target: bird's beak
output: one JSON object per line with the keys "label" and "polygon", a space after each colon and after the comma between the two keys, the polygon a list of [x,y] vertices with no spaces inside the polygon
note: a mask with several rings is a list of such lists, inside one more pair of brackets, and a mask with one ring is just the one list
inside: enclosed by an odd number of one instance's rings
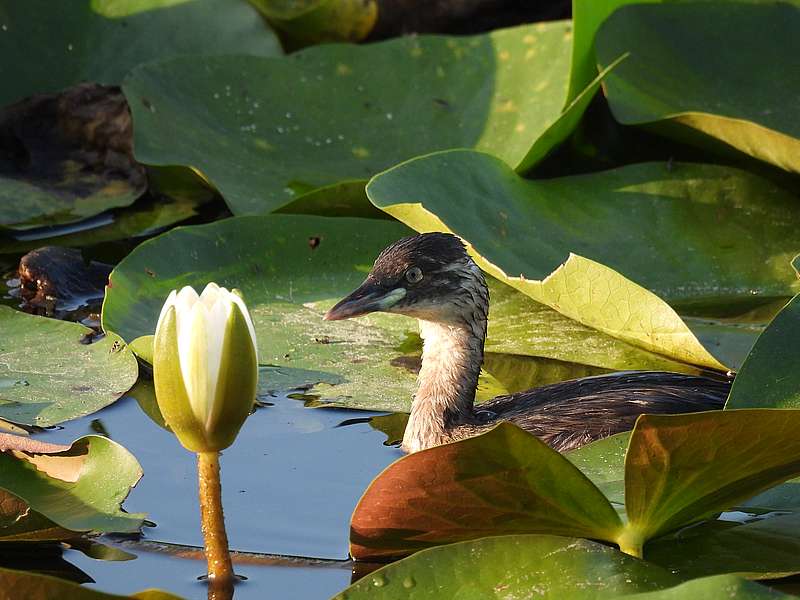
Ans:
{"label": "bird's beak", "polygon": [[356,317],[373,312],[388,310],[399,302],[406,294],[406,289],[401,287],[388,291],[367,279],[363,284],[345,298],[340,301],[325,314],[324,320],[341,320]]}

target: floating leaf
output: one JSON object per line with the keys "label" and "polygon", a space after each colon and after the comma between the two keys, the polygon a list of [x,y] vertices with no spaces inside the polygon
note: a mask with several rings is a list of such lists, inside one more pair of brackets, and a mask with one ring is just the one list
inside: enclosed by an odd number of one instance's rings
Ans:
{"label": "floating leaf", "polygon": [[634,600],[682,600],[696,598],[734,598],[738,600],[759,600],[789,598],[795,597],[733,575],[720,575],[692,580],[664,590],[635,594],[625,597]]}
{"label": "floating leaf", "polygon": [[566,457],[603,492],[610,501],[623,505],[624,499],[625,457],[630,438],[632,432],[623,432],[612,436],[598,440],[566,453]]}
{"label": "floating leaf", "polygon": [[245,53],[271,57],[281,53],[277,40],[255,9],[246,2],[237,0],[154,1],[150,0],[76,0],[54,3],[47,0],[27,0],[5,4],[0,19],[0,53],[4,58],[4,85],[0,94],[0,106],[37,93],[51,93],[84,81],[91,81],[109,85],[120,83],[127,72],[138,64],[169,56]]}
{"label": "floating leaf", "polygon": [[511,28],[473,37],[420,36],[405,37],[366,46],[328,45],[310,48],[278,60],[243,56],[177,59],[142,66],[133,71],[123,86],[134,114],[137,158],[147,164],[182,164],[197,167],[218,188],[235,214],[267,213],[281,207],[318,188],[345,182],[365,182],[370,176],[405,159],[439,149],[469,147],[491,152],[513,167],[528,167],[569,133],[599,83],[565,111],[570,37],[568,21]]}
{"label": "floating leaf", "polygon": [[680,415],[641,415],[632,433],[625,461],[625,499],[628,522],[620,542],[622,548],[640,554],[643,542],[682,526],[707,518],[800,473],[800,441],[796,435],[800,422],[800,410],[743,409]]}
{"label": "floating leaf", "polygon": [[[572,319],[633,344],[680,361],[719,369],[723,366],[705,350],[675,312],[655,295],[624,278],[630,277],[671,302],[689,307],[751,305],[755,294],[763,298],[789,296],[799,285],[788,261],[800,245],[800,227],[786,217],[795,213],[796,199],[765,180],[735,169],[708,165],[666,165],[646,163],[599,173],[530,182],[517,176],[498,159],[472,151],[450,151],[413,160],[375,176],[366,189],[370,200],[378,207],[419,231],[452,231],[468,241],[479,265],[492,275]],[[730,245],[732,231],[736,232],[736,245]],[[674,239],[691,240],[676,246]],[[591,230],[591,237],[576,233]]]}
{"label": "floating leaf", "polygon": [[[189,284],[201,289],[208,281],[242,289],[253,317],[260,345],[260,362],[277,370],[268,374],[262,391],[284,391],[303,386],[311,398],[354,408],[408,412],[415,387],[420,344],[417,322],[397,315],[375,314],[354,321],[322,322],[323,312],[360,284],[380,251],[388,244],[413,232],[396,222],[373,220],[284,215],[261,217],[239,217],[211,224],[177,229],[139,245],[112,273],[103,311],[104,328],[119,332],[127,341],[152,333],[164,299],[172,289]],[[538,305],[505,285],[493,282],[492,295],[498,302],[491,312],[486,369],[510,391],[522,385],[531,386],[608,369],[650,368],[698,372],[693,368],[634,347],[564,319],[554,310]],[[525,355],[554,360],[546,365],[523,364]],[[136,347],[146,361],[147,344],[143,349]],[[520,360],[505,358],[507,354],[522,355]],[[521,369],[514,373],[511,361]]]}
{"label": "floating leaf", "polygon": [[13,590],[15,598],[24,598],[28,600],[182,600],[178,596],[159,590],[147,590],[128,596],[124,596],[106,593],[55,577],[22,571],[0,568],[0,588],[4,590]]}
{"label": "floating leaf", "polygon": [[[800,94],[800,70],[786,68],[786,57],[800,55],[800,9],[787,3],[697,3],[626,6],[614,13],[597,32],[596,52],[599,65],[607,65],[623,53],[630,52],[630,57],[607,77],[604,87],[615,119],[626,125],[654,125],[660,131],[685,138],[687,132],[694,131],[702,139],[714,138],[735,149],[790,171],[800,172],[800,110],[797,103],[784,100]],[[746,74],[746,84],[742,83],[742,74]]]}
{"label": "floating leaf", "polygon": [[502,423],[483,435],[417,452],[394,462],[370,484],[356,507],[351,522],[350,551],[353,558],[367,560],[402,556],[427,547],[502,533],[542,533],[579,536],[600,539],[614,539],[621,527],[618,516],[600,491],[565,458],[530,434],[509,423]]}
{"label": "floating leaf", "polygon": [[343,41],[359,42],[370,33],[378,17],[378,3],[373,0],[252,0],[253,4],[268,18],[270,23],[285,34],[292,46],[301,46],[319,43]]}
{"label": "floating leaf", "polygon": [[[726,573],[736,573],[749,578],[772,579],[800,573],[800,514],[761,517],[750,515],[750,521],[742,524],[723,521],[713,521],[682,530],[652,542],[647,547],[647,559],[683,577],[696,577]],[[748,518],[747,514],[739,513],[741,517]]]}
{"label": "floating leaf", "polygon": [[118,336],[109,331],[103,340],[88,344],[82,339],[93,331],[85,326],[25,314],[0,305],[0,331],[4,332],[0,340],[0,417],[16,423],[45,427],[92,413],[112,403],[124,394],[136,382],[138,370],[135,358]]}
{"label": "floating leaf", "polygon": [[725,408],[800,408],[800,355],[794,349],[800,337],[800,296],[795,296],[773,320],[757,341],[735,380]]}
{"label": "floating leaf", "polygon": [[127,104],[119,89],[86,83],[53,95],[39,95],[19,102],[0,111],[0,129],[3,133],[2,148],[7,157],[0,162],[0,228],[25,229],[45,225],[56,225],[75,222],[109,209],[129,205],[146,190],[145,169],[133,160],[131,119]]}
{"label": "floating leaf", "polygon": [[[74,532],[110,532],[131,533],[138,532],[143,522],[144,515],[127,513],[121,510],[120,505],[143,474],[135,458],[124,448],[115,442],[101,436],[88,436],[75,441],[71,447],[49,448],[6,434],[0,434],[0,490],[4,501],[9,498],[8,494],[22,502],[20,516],[26,517],[28,508],[59,527]],[[3,538],[18,539],[35,538],[36,531],[22,520],[21,525],[6,522],[0,534]]]}
{"label": "floating leaf", "polygon": [[569,600],[585,598],[589,592],[592,598],[618,598],[623,595],[675,585],[681,580],[660,567],[633,559],[607,546],[586,540],[545,535],[507,535],[462,542],[425,550],[373,572],[334,597],[352,600],[390,598],[407,598],[411,600],[434,597],[465,598],[528,598],[532,595]]}

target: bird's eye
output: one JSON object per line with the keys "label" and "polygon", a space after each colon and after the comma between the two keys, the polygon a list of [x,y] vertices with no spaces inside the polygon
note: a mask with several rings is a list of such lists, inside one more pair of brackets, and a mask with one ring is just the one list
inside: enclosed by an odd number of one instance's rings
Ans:
{"label": "bird's eye", "polygon": [[423,279],[423,273],[419,267],[412,267],[406,271],[405,276],[407,280],[411,283],[417,283]]}

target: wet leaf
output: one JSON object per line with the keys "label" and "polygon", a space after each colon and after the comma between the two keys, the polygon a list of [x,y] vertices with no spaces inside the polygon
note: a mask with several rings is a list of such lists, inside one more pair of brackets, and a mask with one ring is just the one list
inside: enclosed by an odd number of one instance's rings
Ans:
{"label": "wet leaf", "polygon": [[725,408],[800,408],[800,355],[793,350],[800,336],[800,296],[795,296],[770,323],[766,330],[761,334],[735,380]]}
{"label": "wet leaf", "polygon": [[112,403],[120,397],[135,383],[138,371],[135,357],[117,335],[109,332],[104,339],[91,344],[82,343],[82,339],[93,331],[85,326],[25,314],[0,305],[0,331],[4,332],[0,339],[0,417],[16,423],[45,427],[92,413]]}
{"label": "wet leaf", "polygon": [[0,228],[23,230],[45,225],[56,225],[75,222],[112,208],[127,206],[143,194],[147,186],[144,168],[133,160],[131,119],[127,104],[119,89],[86,83],[53,95],[38,95],[0,110],[0,148],[4,157],[0,160]]}
{"label": "wet leaf", "polygon": [[685,525],[710,517],[800,473],[800,441],[796,435],[800,422],[800,410],[742,409],[680,415],[644,415],[639,418],[631,436],[625,464],[625,499],[628,522],[624,535],[638,544]]}
{"label": "wet leaf", "polygon": [[614,539],[622,525],[618,516],[600,491],[565,458],[532,435],[509,423],[502,423],[483,435],[417,452],[400,459],[383,471],[369,486],[356,507],[351,521],[350,552],[358,560],[382,559],[402,556],[432,546],[504,533],[541,533],[587,537],[597,539]]}
{"label": "wet leaf", "polygon": [[[173,288],[191,284],[200,289],[209,281],[242,289],[254,319],[260,345],[259,360],[273,371],[262,371],[260,394],[303,388],[308,399],[354,408],[408,412],[416,383],[416,371],[421,347],[416,320],[395,315],[377,314],[351,321],[322,322],[324,311],[358,286],[384,246],[413,232],[396,222],[372,220],[283,215],[262,217],[239,217],[211,224],[177,229],[140,245],[112,273],[103,311],[103,326],[134,342],[135,350],[146,361],[148,344],[135,338],[152,333],[164,299]],[[698,372],[693,368],[623,343],[564,318],[498,282],[491,283],[495,304],[491,310],[486,370],[508,390],[534,386],[607,369],[649,368]],[[551,361],[525,362],[524,356],[540,356]]]}
{"label": "wet leaf", "polygon": [[632,432],[624,432],[598,440],[566,453],[565,457],[585,475],[605,494],[609,501],[622,505],[624,500],[625,457],[630,438]]}
{"label": "wet leaf", "polygon": [[30,600],[181,600],[178,596],[159,590],[147,590],[128,596],[109,594],[76,584],[59,578],[22,571],[0,568],[0,588],[13,594],[13,598],[23,598]]}
{"label": "wet leaf", "polygon": [[[4,526],[0,531],[0,537],[7,539],[42,539],[41,530],[34,529],[26,521],[29,509],[37,514],[32,516],[42,523],[46,520],[59,527],[74,532],[105,532],[134,533],[139,531],[145,515],[125,513],[120,506],[143,473],[136,459],[122,446],[104,437],[88,436],[75,441],[71,447],[49,448],[28,448],[25,439],[0,433],[0,447],[4,450],[0,455],[0,492],[5,499],[16,498],[19,502],[19,521],[13,523],[5,516],[0,521]],[[54,534],[49,539],[64,539]],[[11,512],[4,509],[3,514],[10,516]]]}
{"label": "wet leaf", "polygon": [[[749,155],[794,172],[800,171],[800,112],[797,103],[783,101],[800,93],[800,70],[786,68],[786,57],[800,55],[800,39],[796,34],[800,24],[800,9],[787,3],[702,3],[626,6],[614,13],[597,32],[596,52],[599,65],[607,65],[622,53],[631,52],[630,57],[607,77],[605,87],[611,109],[616,119],[626,125],[654,125],[660,131],[685,138],[687,132],[695,132],[696,141],[703,142],[712,138]],[[747,84],[741,83],[745,73]]]}
{"label": "wet leaf", "polygon": [[378,17],[378,5],[376,0],[253,0],[253,4],[267,17],[270,23],[283,33],[293,47],[329,42],[346,41],[357,42],[362,40],[370,33]]}
{"label": "wet leaf", "polygon": [[[714,521],[685,529],[655,541],[647,545],[647,560],[672,571],[683,577],[697,577],[727,573],[736,573],[749,578],[768,579],[783,577],[800,572],[800,515],[792,515],[755,517],[751,515],[749,522],[742,524],[720,521]],[[743,517],[748,517],[743,513],[738,513]]]}
{"label": "wet leaf", "polygon": [[433,597],[519,599],[537,596],[562,599],[595,598],[617,598],[625,594],[656,589],[676,584],[681,580],[662,568],[629,557],[610,547],[586,540],[545,535],[507,535],[462,542],[425,550],[382,568],[365,577],[335,597],[353,600],[380,598],[406,598],[410,600]]}
{"label": "wet leaf", "polygon": [[565,113],[570,35],[567,21],[511,28],[473,37],[417,36],[360,46],[330,44],[307,49],[281,59],[246,57],[185,58],[141,66],[131,73],[123,86],[134,113],[137,159],[148,164],[180,164],[196,166],[218,188],[235,214],[268,213],[319,188],[345,182],[365,182],[370,176],[401,161],[439,149],[468,147],[493,153],[513,167],[528,167],[567,135],[591,96],[591,91]]}
{"label": "wet leaf", "polygon": [[[630,277],[672,303],[691,308],[717,306],[752,305],[754,295],[763,298],[790,296],[799,284],[788,262],[800,245],[800,229],[786,217],[795,213],[796,200],[769,182],[739,170],[708,165],[639,164],[599,173],[536,181],[520,179],[505,164],[487,154],[452,150],[413,160],[375,176],[366,189],[375,205],[419,231],[452,231],[469,242],[478,264],[492,275],[576,321],[632,344],[683,362],[719,369],[723,366],[703,348],[677,314],[658,297],[624,277]],[[575,232],[592,230],[590,238]],[[751,340],[753,335],[742,330],[739,334]],[[571,210],[564,212],[564,202],[568,200]],[[729,244],[734,231],[737,244]],[[675,239],[687,240],[676,247]]]}
{"label": "wet leaf", "polygon": [[172,0],[156,2],[152,0],[77,0],[53,3],[48,0],[27,0],[5,4],[0,21],[0,53],[4,58],[4,85],[0,93],[0,106],[37,93],[51,93],[84,81],[91,81],[109,85],[118,84],[129,70],[141,63],[172,56],[243,53],[272,57],[281,53],[276,39],[255,9],[246,2],[237,0],[195,0],[179,2]]}
{"label": "wet leaf", "polygon": [[794,596],[784,594],[778,591],[733,575],[718,575],[720,576],[706,577],[686,582],[671,588],[626,596],[634,600],[682,600],[696,598],[734,598],[738,600],[751,600],[793,598]]}

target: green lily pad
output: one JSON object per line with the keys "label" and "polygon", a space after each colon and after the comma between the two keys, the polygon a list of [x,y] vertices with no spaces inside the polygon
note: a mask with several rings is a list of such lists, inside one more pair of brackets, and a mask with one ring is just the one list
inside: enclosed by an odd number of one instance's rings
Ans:
{"label": "green lily pad", "polygon": [[[135,349],[145,361],[150,343],[135,338],[153,333],[162,303],[172,289],[189,284],[201,289],[208,281],[242,289],[252,314],[260,344],[259,361],[274,371],[262,378],[261,391],[286,391],[300,387],[317,400],[354,408],[408,412],[416,383],[415,371],[420,349],[417,321],[396,315],[376,314],[352,321],[322,322],[324,311],[358,286],[383,247],[413,232],[396,222],[292,215],[274,215],[261,217],[238,217],[208,225],[179,228],[139,245],[112,273],[103,311],[103,326],[134,342]],[[511,391],[611,369],[650,368],[696,372],[695,368],[626,344],[568,320],[499,282],[492,282],[492,294],[498,304],[491,310],[486,371]],[[553,361],[525,362],[526,355]]]}
{"label": "green lily pad", "polygon": [[329,42],[346,41],[359,42],[370,33],[378,17],[378,3],[373,0],[253,0],[253,4],[268,18],[270,23],[282,32],[293,47]]}
{"label": "green lily pad", "polygon": [[468,541],[427,549],[371,573],[333,598],[352,600],[390,598],[407,598],[411,600],[434,597],[449,598],[529,598],[533,595],[558,599],[617,598],[626,594],[657,589],[678,584],[681,580],[660,567],[633,559],[607,546],[581,539],[543,535],[505,535]]}
{"label": "green lily pad", "polygon": [[595,49],[599,65],[607,65],[623,53],[630,52],[630,57],[606,78],[605,88],[611,109],[617,120],[626,125],[654,125],[662,132],[684,137],[687,132],[699,133],[701,138],[712,138],[749,155],[791,171],[800,172],[800,110],[797,103],[784,100],[800,94],[800,70],[785,68],[786,57],[800,55],[800,9],[787,3],[697,3],[626,6],[614,13],[597,32]]}
{"label": "green lily pad", "polygon": [[605,494],[609,501],[619,504],[624,504],[625,457],[629,443],[631,432],[623,432],[612,436],[598,440],[569,452],[565,456]]}
{"label": "green lily pad", "polygon": [[737,376],[726,404],[726,408],[800,408],[800,356],[793,350],[800,334],[800,296],[795,296],[772,321],[759,338]]}
{"label": "green lily pad", "polygon": [[577,101],[567,106],[566,97],[571,26],[566,21],[513,28],[471,37],[415,36],[362,46],[332,44],[309,48],[281,59],[236,56],[176,59],[142,66],[133,71],[122,86],[134,113],[137,159],[146,164],[179,164],[197,167],[218,188],[235,214],[268,213],[320,188],[343,182],[364,182],[373,174],[414,156],[441,149],[469,147],[491,152],[513,167],[527,168],[568,135],[600,82],[596,80]]}
{"label": "green lily pad", "polygon": [[[125,513],[120,506],[142,474],[141,468],[134,457],[122,446],[106,438],[98,436],[87,436],[74,442],[71,447],[57,451],[40,452],[37,447],[30,451],[20,450],[0,452],[0,489],[11,494],[40,516],[59,527],[74,532],[137,533],[142,525],[145,515]],[[7,538],[26,539],[36,533],[28,524],[19,525],[6,522],[7,527],[0,529],[0,536]],[[13,436],[4,435],[1,441],[3,450],[14,450]]]}
{"label": "green lily pad", "polygon": [[781,516],[751,517],[752,521],[742,524],[719,521],[714,521],[683,530],[652,542],[647,547],[647,559],[683,577],[697,577],[727,573],[735,573],[749,578],[772,579],[800,573],[800,514],[790,514]]}
{"label": "green lily pad", "polygon": [[734,598],[738,600],[763,600],[772,599],[776,600],[793,598],[797,596],[788,595],[751,581],[732,575],[718,575],[689,581],[673,587],[657,591],[634,594],[626,597],[632,600],[681,600],[697,598]]}
{"label": "green lily pad", "polygon": [[749,498],[800,473],[800,441],[795,434],[800,424],[800,411],[788,409],[743,409],[679,415],[644,415],[639,418],[631,436],[625,462],[625,500],[628,523],[620,540],[623,547],[640,548],[643,542],[687,524],[699,521]]}
{"label": "green lily pad", "polygon": [[502,423],[483,435],[410,454],[389,466],[370,484],[357,505],[351,520],[350,553],[355,559],[372,560],[403,556],[424,548],[491,535],[518,533],[540,533],[577,536],[608,540],[615,539],[622,525],[616,513],[599,490],[565,458],[532,435],[509,423]]}
{"label": "green lily pad", "polygon": [[159,590],[151,589],[136,593],[130,596],[124,596],[102,592],[51,576],[22,571],[0,568],[0,587],[5,590],[13,590],[16,598],[24,598],[28,600],[182,600],[178,596]]}
{"label": "green lily pad", "polygon": [[93,331],[81,325],[30,315],[0,305],[0,331],[4,332],[0,340],[0,417],[16,423],[45,427],[92,413],[112,403],[119,398],[135,383],[138,373],[136,359],[119,337],[110,332],[100,341],[88,345],[82,338]]}
{"label": "green lily pad", "polygon": [[[434,154],[404,163],[373,178],[366,189],[372,203],[419,231],[452,231],[467,241],[478,264],[495,277],[574,320],[632,344],[686,363],[721,369],[723,365],[704,348],[675,312],[656,296],[624,277],[630,277],[670,302],[688,307],[751,305],[755,296],[764,299],[792,295],[799,284],[788,262],[800,246],[800,223],[791,222],[797,200],[768,181],[738,170],[710,165],[639,164],[599,173],[536,181],[522,179],[496,158],[472,151],[453,151]],[[741,332],[751,341],[752,333]]]}
{"label": "green lily pad", "polygon": [[0,17],[0,54],[4,60],[4,85],[0,93],[0,106],[34,94],[54,92],[83,81],[89,81],[111,85],[120,83],[127,72],[138,64],[169,56],[245,53],[263,56],[275,56],[281,53],[277,40],[254,8],[246,2],[237,0],[193,0],[180,2],[173,0],[155,2],[151,0],[78,0],[54,3],[47,0],[28,0],[6,4]]}

